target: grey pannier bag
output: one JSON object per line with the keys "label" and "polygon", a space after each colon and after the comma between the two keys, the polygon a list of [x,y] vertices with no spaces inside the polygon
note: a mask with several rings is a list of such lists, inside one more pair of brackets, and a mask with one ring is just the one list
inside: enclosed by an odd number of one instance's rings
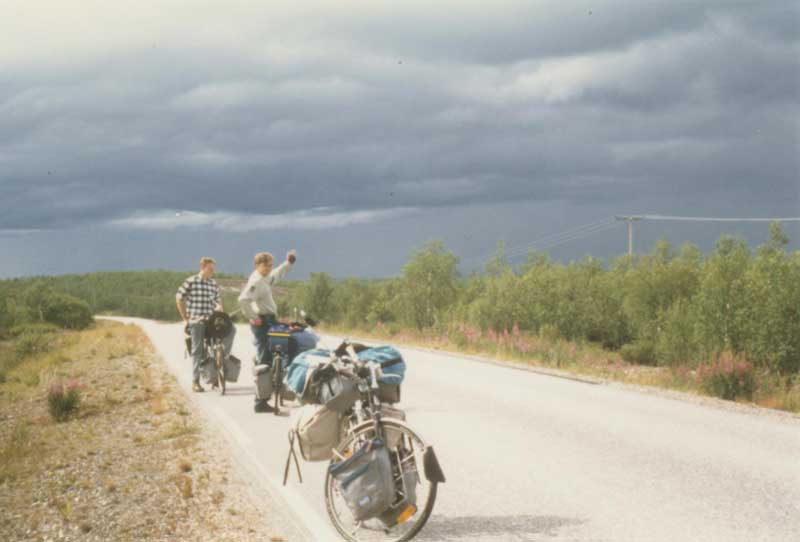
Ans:
{"label": "grey pannier bag", "polygon": [[355,383],[344,375],[334,373],[331,377],[324,381],[318,383],[318,391],[319,402],[324,405],[329,409],[339,412],[344,412],[354,405],[360,395]]}
{"label": "grey pannier bag", "polygon": [[200,373],[204,381],[211,385],[216,386],[218,383],[218,374],[216,366],[214,359],[210,357],[206,357],[202,362],[200,366]]}
{"label": "grey pannier bag", "polygon": [[228,382],[237,382],[238,380],[241,369],[241,361],[237,358],[230,354],[224,361],[225,375],[225,380]]}
{"label": "grey pannier bag", "polygon": [[263,364],[253,366],[253,373],[255,385],[255,391],[256,399],[261,400],[268,400],[272,394],[273,388],[272,376],[270,366]]}
{"label": "grey pannier bag", "polygon": [[340,414],[324,406],[316,405],[305,405],[292,412],[291,427],[300,448],[301,454],[306,461],[322,461],[329,460],[333,454],[333,450],[338,446],[340,439]]}
{"label": "grey pannier bag", "polygon": [[378,516],[390,509],[395,497],[395,489],[389,452],[381,439],[375,439],[366,443],[351,456],[343,461],[332,464],[329,468],[330,475],[334,478],[343,497],[355,520],[362,521]]}

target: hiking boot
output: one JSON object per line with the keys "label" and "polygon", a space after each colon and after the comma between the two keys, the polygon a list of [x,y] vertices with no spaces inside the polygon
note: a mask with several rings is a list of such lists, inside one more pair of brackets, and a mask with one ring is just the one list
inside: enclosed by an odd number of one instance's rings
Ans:
{"label": "hiking boot", "polygon": [[264,413],[273,412],[273,408],[269,404],[267,401],[256,401],[254,407],[254,413]]}
{"label": "hiking boot", "polygon": [[203,387],[201,385],[198,379],[192,382],[192,390],[195,392],[203,392],[205,391]]}

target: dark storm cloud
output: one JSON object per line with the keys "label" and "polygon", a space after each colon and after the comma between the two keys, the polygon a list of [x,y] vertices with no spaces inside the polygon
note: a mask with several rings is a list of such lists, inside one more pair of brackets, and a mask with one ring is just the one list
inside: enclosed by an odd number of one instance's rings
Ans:
{"label": "dark storm cloud", "polygon": [[[145,224],[150,212],[158,225],[166,210],[185,210],[203,214],[283,215],[302,209],[340,217],[346,213],[395,208],[408,209],[531,200],[618,201],[626,197],[671,194],[694,200],[726,198],[745,215],[755,193],[763,207],[797,197],[800,50],[798,9],[783,2],[616,2],[585,3],[459,3],[347,4],[320,2],[293,8],[256,11],[234,2],[226,11],[203,6],[181,14],[186,25],[127,26],[112,38],[87,22],[89,37],[54,38],[51,50],[17,48],[0,56],[0,229],[57,228],[106,223],[137,217],[127,224]],[[357,220],[383,217],[368,212]]]}

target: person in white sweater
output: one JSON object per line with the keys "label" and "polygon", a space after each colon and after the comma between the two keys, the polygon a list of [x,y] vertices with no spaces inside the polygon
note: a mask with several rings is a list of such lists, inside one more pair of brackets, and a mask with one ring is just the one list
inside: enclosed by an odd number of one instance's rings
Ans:
{"label": "person in white sweater", "polygon": [[269,361],[268,331],[269,327],[277,322],[277,307],[272,295],[272,287],[284,277],[296,260],[296,253],[293,249],[287,255],[285,262],[273,269],[273,256],[268,252],[262,252],[255,255],[254,260],[255,269],[248,280],[238,299],[240,310],[249,321],[255,344],[258,364],[263,364]]}

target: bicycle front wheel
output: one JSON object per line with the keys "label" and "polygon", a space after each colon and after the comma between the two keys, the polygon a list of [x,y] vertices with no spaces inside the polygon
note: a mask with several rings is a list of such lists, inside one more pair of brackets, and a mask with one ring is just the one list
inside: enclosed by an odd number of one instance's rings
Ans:
{"label": "bicycle front wheel", "polygon": [[224,357],[224,353],[223,350],[218,348],[215,354],[215,362],[217,370],[220,393],[222,395],[224,395],[226,391],[226,385]]}
{"label": "bicycle front wheel", "polygon": [[274,407],[273,411],[275,415],[280,415],[280,405],[282,390],[282,359],[280,354],[276,354],[273,358],[272,374],[274,401]]}
{"label": "bicycle front wheel", "polygon": [[[425,476],[423,455],[427,447],[423,439],[404,422],[384,418],[381,422],[381,436],[389,448],[396,490],[395,501],[390,509],[378,517],[363,521],[355,520],[339,490],[336,480],[327,471],[325,482],[325,499],[327,513],[337,531],[349,542],[404,542],[410,540],[423,528],[433,509],[437,493],[437,483],[429,480]],[[335,452],[331,464],[348,457],[364,444],[377,437],[371,420],[357,427],[345,437]]]}

